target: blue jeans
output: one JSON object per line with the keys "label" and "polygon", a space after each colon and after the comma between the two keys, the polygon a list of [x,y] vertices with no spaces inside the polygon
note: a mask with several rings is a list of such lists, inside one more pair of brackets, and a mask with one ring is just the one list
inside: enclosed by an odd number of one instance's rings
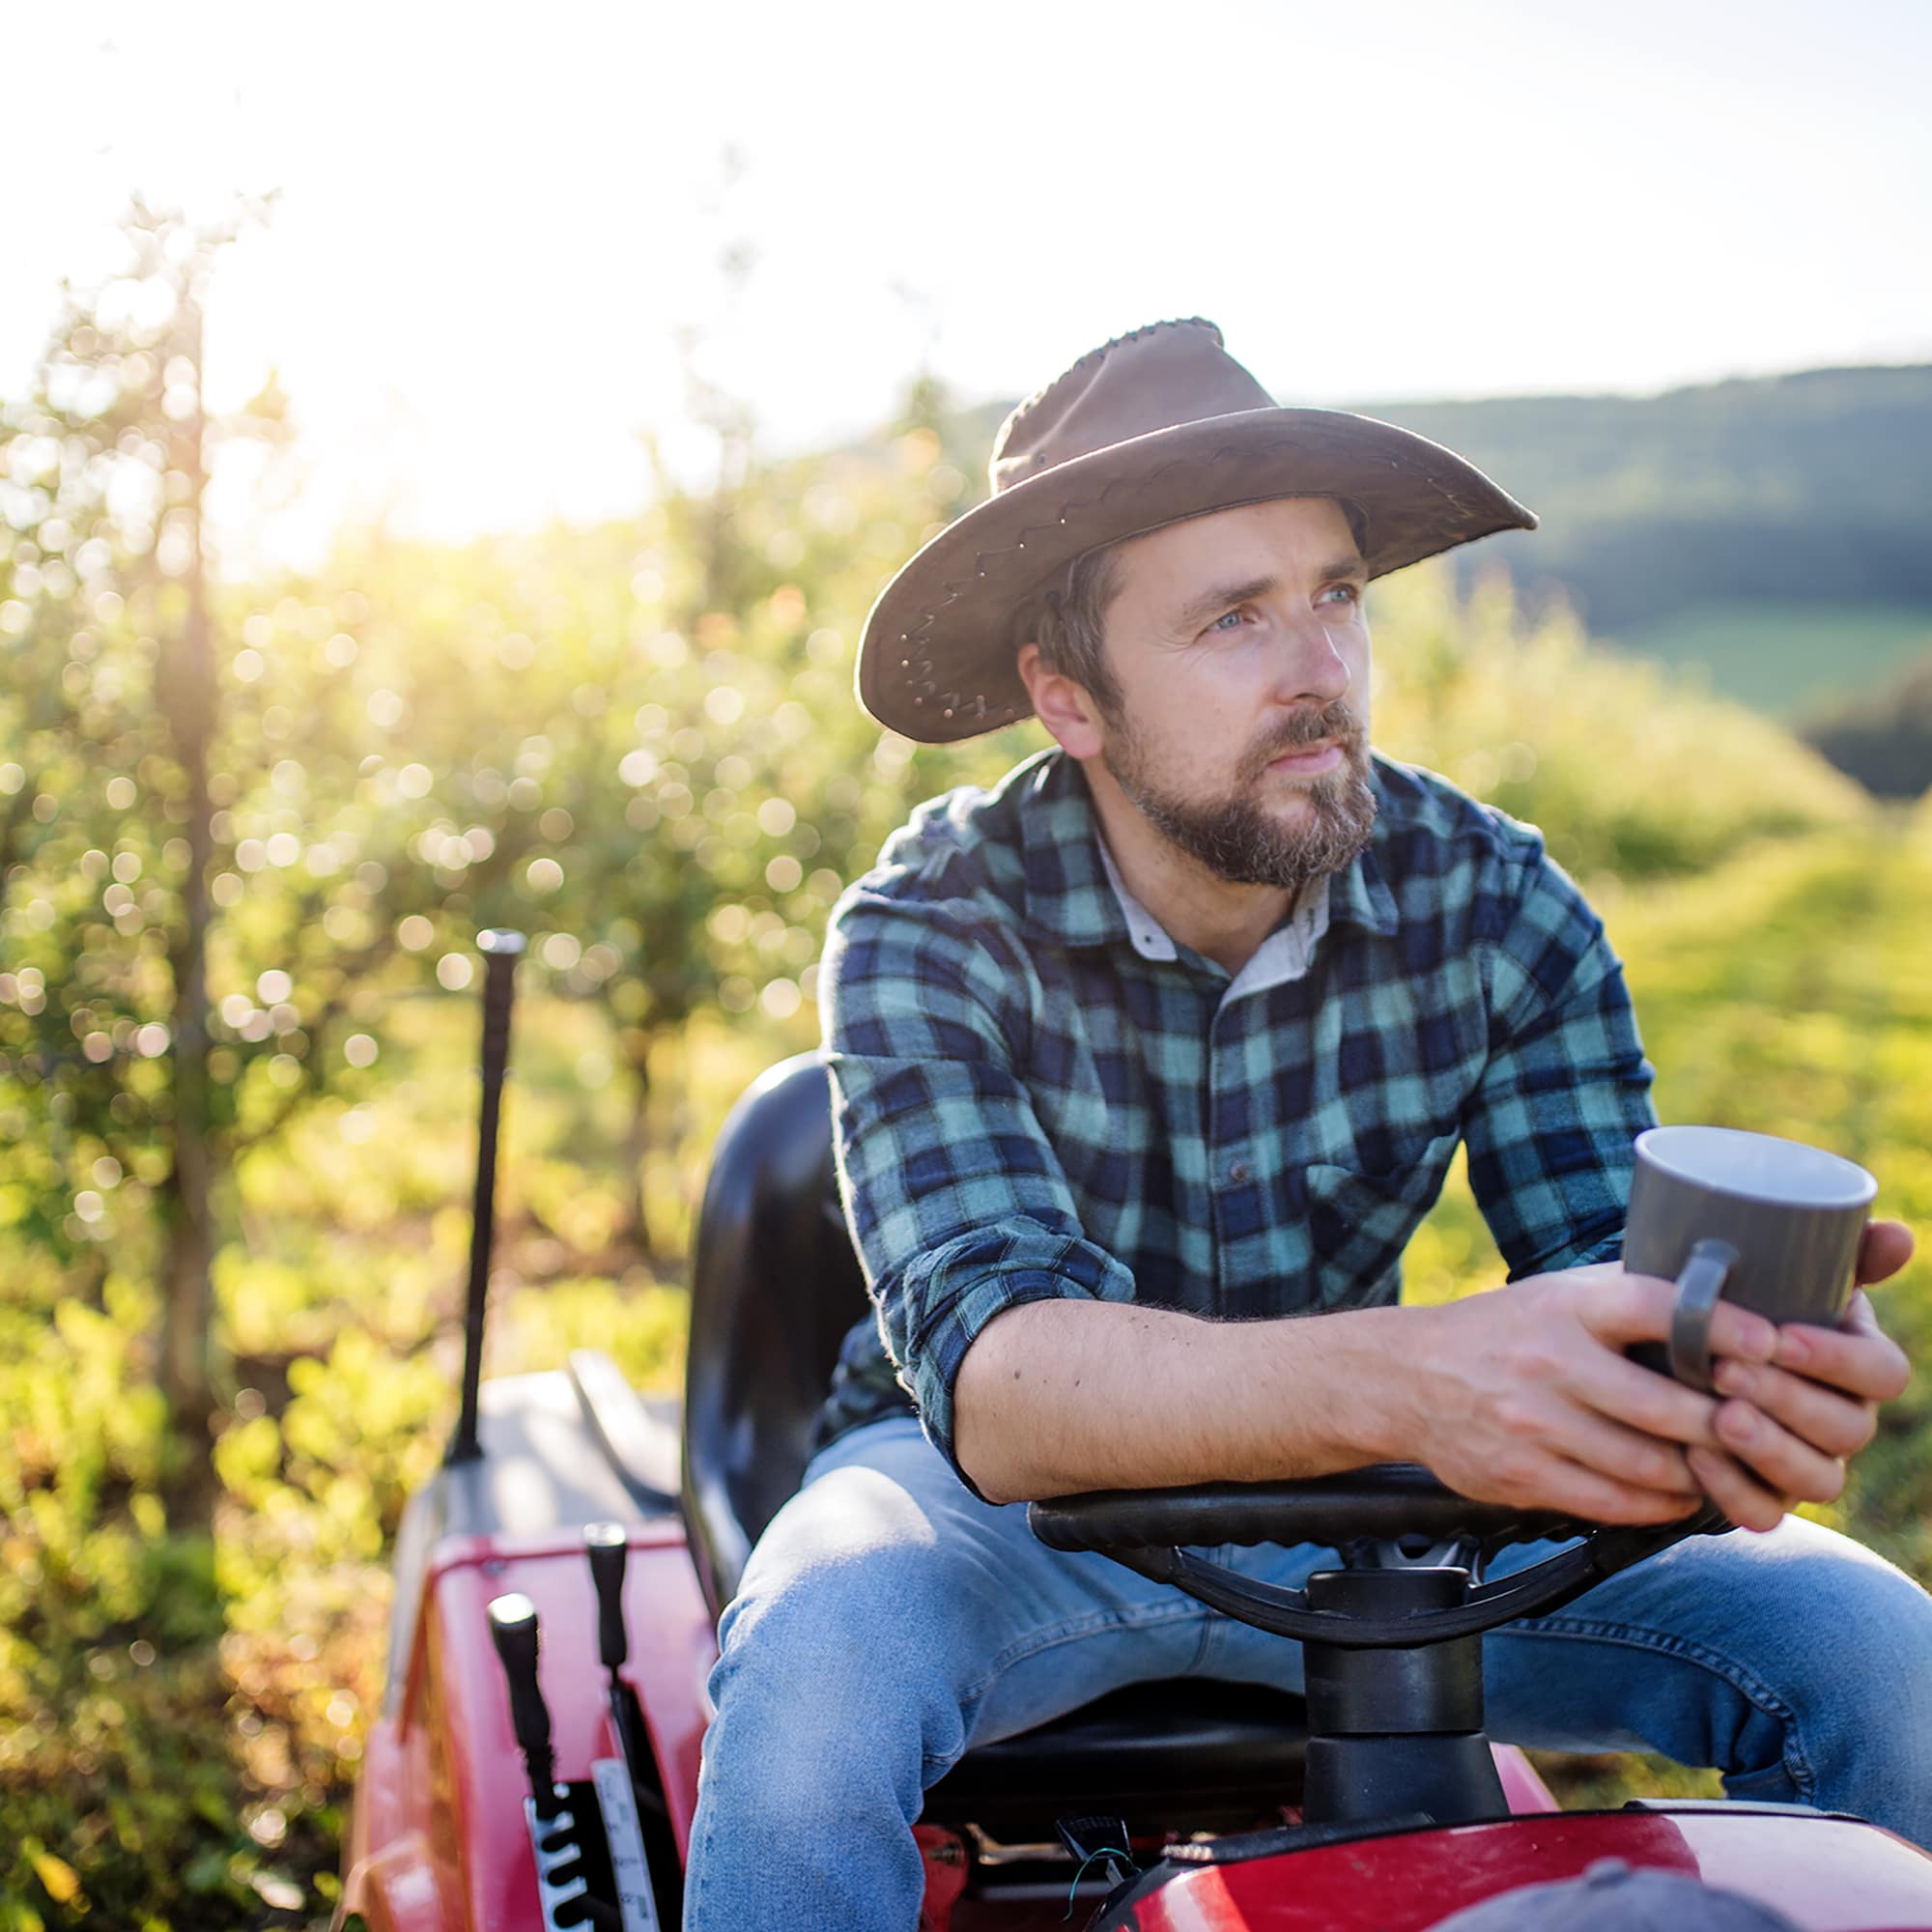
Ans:
{"label": "blue jeans", "polygon": [[[992,1507],[973,1497],[907,1417],[857,1430],[823,1451],[752,1553],[738,1596],[724,1614],[686,1893],[686,1932],[782,1925],[796,1932],[913,1932],[923,1891],[923,1864],[910,1833],[924,1793],[970,1746],[1033,1728],[1129,1681],[1193,1676],[1301,1689],[1301,1646],[1235,1622],[1100,1555],[1052,1552],[1030,1535],[1023,1506]],[[1729,1795],[1851,1811],[1932,1846],[1932,1600],[1899,1571],[1850,1540],[1793,1517],[1771,1534],[1693,1538],[1604,1583],[1555,1615],[1518,1622],[1485,1638],[1488,1728],[1497,1740],[1566,1750],[1649,1749],[1722,1772]],[[1296,1585],[1333,1554],[1307,1546],[1217,1551],[1248,1575]],[[1554,1545],[1515,1550],[1490,1574],[1537,1560]]]}

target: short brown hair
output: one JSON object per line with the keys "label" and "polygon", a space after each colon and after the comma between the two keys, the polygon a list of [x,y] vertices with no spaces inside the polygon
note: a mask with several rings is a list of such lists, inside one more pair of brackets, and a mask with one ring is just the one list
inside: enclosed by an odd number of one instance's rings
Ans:
{"label": "short brown hair", "polygon": [[1113,715],[1119,707],[1120,691],[1104,649],[1104,611],[1118,588],[1118,563],[1114,546],[1083,553],[1068,568],[1060,588],[1049,592],[1036,618],[1033,639],[1046,668],[1071,678],[1087,691],[1104,714]]}

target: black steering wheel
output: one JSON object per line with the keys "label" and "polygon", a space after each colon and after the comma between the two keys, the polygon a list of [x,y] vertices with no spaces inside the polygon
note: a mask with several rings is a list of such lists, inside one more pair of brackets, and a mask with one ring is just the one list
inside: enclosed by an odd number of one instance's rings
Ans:
{"label": "black steering wheel", "polygon": [[[1714,1507],[1663,1525],[1606,1526],[1463,1497],[1417,1464],[1393,1463],[1324,1477],[1267,1484],[1215,1484],[1165,1490],[1100,1492],[1032,1502],[1028,1520],[1035,1534],[1052,1548],[1101,1553],[1244,1622],[1281,1635],[1353,1649],[1406,1648],[1467,1636],[1564,1605],[1608,1577],[1694,1534],[1722,1532],[1732,1526]],[[1523,1571],[1492,1583],[1474,1581],[1460,1601],[1393,1614],[1311,1607],[1306,1592],[1257,1582],[1196,1554],[1189,1546],[1313,1543],[1342,1548],[1361,1538],[1390,1542],[1410,1537],[1471,1548],[1482,1561],[1508,1545],[1549,1539],[1583,1539]]]}

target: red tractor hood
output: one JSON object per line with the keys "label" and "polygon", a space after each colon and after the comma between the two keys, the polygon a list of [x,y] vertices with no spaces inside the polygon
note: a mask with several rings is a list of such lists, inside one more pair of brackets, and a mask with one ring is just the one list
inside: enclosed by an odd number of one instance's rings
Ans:
{"label": "red tractor hood", "polygon": [[1453,1913],[1523,1887],[1580,1877],[1603,1859],[1678,1874],[1752,1898],[1806,1932],[1921,1932],[1932,1927],[1932,1859],[1900,1839],[1861,1822],[1795,1810],[1689,1804],[1680,1808],[1540,1815],[1459,1828],[1416,1830],[1242,1860],[1236,1840],[1198,1849],[1215,1861],[1185,1868],[1168,1861],[1094,1923],[1094,1932],[1426,1932]]}

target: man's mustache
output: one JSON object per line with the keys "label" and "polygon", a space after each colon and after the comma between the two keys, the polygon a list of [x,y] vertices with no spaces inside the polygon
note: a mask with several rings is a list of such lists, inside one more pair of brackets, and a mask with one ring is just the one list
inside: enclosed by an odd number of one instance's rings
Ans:
{"label": "man's mustache", "polygon": [[1359,763],[1364,735],[1360,721],[1346,702],[1338,699],[1321,708],[1293,713],[1251,753],[1247,761],[1251,774],[1258,776],[1276,758],[1288,753],[1323,740],[1333,740],[1345,753],[1351,763]]}

